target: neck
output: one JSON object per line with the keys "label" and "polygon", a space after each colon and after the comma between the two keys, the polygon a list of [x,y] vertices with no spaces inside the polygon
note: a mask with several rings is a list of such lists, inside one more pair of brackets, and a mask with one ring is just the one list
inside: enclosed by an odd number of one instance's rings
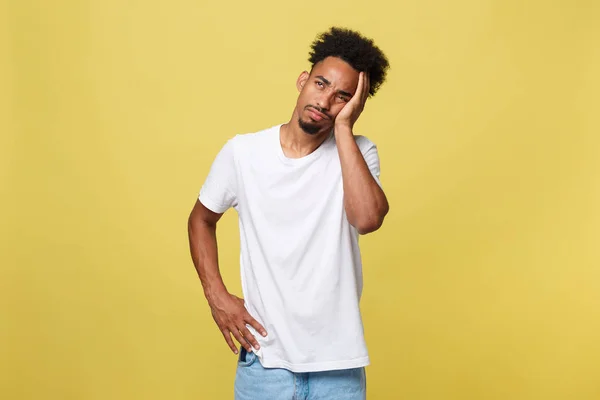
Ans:
{"label": "neck", "polygon": [[292,158],[298,158],[306,156],[316,150],[327,138],[332,129],[328,129],[314,134],[309,134],[303,131],[299,125],[296,113],[294,111],[294,114],[289,122],[281,126],[280,137],[280,143],[286,156]]}

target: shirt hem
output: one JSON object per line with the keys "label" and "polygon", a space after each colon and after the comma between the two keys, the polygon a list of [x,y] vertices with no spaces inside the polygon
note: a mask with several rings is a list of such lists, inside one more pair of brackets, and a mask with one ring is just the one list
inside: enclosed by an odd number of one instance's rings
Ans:
{"label": "shirt hem", "polygon": [[205,207],[214,212],[220,214],[225,212],[228,208],[219,203],[212,200],[206,193],[202,192],[198,195],[198,199]]}
{"label": "shirt hem", "polygon": [[296,373],[313,372],[337,370],[350,369],[364,367],[370,365],[370,360],[368,356],[350,360],[299,364],[289,363],[283,360],[269,360],[265,361],[262,356],[258,356],[262,366],[265,368],[281,368],[289,370]]}

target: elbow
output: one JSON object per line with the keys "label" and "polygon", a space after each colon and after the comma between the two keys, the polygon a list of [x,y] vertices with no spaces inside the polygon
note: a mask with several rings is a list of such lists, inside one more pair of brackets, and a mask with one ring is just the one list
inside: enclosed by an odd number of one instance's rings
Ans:
{"label": "elbow", "polygon": [[371,233],[377,230],[381,227],[383,222],[383,218],[379,219],[374,219],[362,221],[355,224],[354,225],[360,235],[365,235],[369,233]]}
{"label": "elbow", "polygon": [[194,221],[191,216],[190,216],[187,221],[187,228],[188,238],[190,238],[191,239],[193,235],[195,230],[194,227]]}
{"label": "elbow", "polygon": [[345,207],[349,223],[357,230],[360,235],[364,235],[378,230],[382,225],[385,217],[389,211],[389,204],[384,194],[376,203],[369,207],[357,209],[350,203],[345,203]]}
{"label": "elbow", "polygon": [[382,225],[385,217],[389,211],[389,207],[386,202],[385,207],[378,212],[357,220],[352,224],[357,230],[360,235],[365,235],[373,232],[378,230]]}
{"label": "elbow", "polygon": [[195,216],[193,211],[189,216],[187,220],[187,224],[188,232],[191,232],[195,224],[197,218],[194,218]]}

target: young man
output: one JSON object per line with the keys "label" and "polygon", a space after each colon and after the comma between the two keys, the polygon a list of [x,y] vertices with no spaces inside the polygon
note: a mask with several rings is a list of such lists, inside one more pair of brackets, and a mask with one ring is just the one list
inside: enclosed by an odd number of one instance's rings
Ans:
{"label": "young man", "polygon": [[[241,344],[234,389],[236,400],[323,399],[364,399],[366,388],[365,367],[369,362],[359,307],[362,285],[362,268],[357,236],[378,230],[388,210],[388,203],[379,180],[379,161],[376,146],[364,136],[354,135],[353,128],[369,96],[374,95],[385,79],[389,62],[373,41],[352,30],[332,28],[316,38],[310,54],[311,71],[301,73],[296,83],[299,95],[290,121],[255,133],[238,135],[228,141],[216,157],[190,216],[188,225],[191,254],[215,321],[232,351],[239,354],[231,335]],[[244,300],[227,292],[219,272],[217,257],[216,225],[222,214],[232,206],[239,214],[241,250],[241,275]]]}

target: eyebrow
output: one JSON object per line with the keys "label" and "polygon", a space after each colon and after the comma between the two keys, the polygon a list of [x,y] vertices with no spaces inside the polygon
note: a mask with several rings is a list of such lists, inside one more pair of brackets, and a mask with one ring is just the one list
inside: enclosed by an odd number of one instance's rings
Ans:
{"label": "eyebrow", "polygon": [[[315,77],[321,80],[328,86],[332,85],[331,84],[331,82],[327,80],[327,79],[320,75]],[[339,93],[347,97],[350,97],[350,99],[353,95],[350,93],[342,90],[338,90],[338,94]]]}

